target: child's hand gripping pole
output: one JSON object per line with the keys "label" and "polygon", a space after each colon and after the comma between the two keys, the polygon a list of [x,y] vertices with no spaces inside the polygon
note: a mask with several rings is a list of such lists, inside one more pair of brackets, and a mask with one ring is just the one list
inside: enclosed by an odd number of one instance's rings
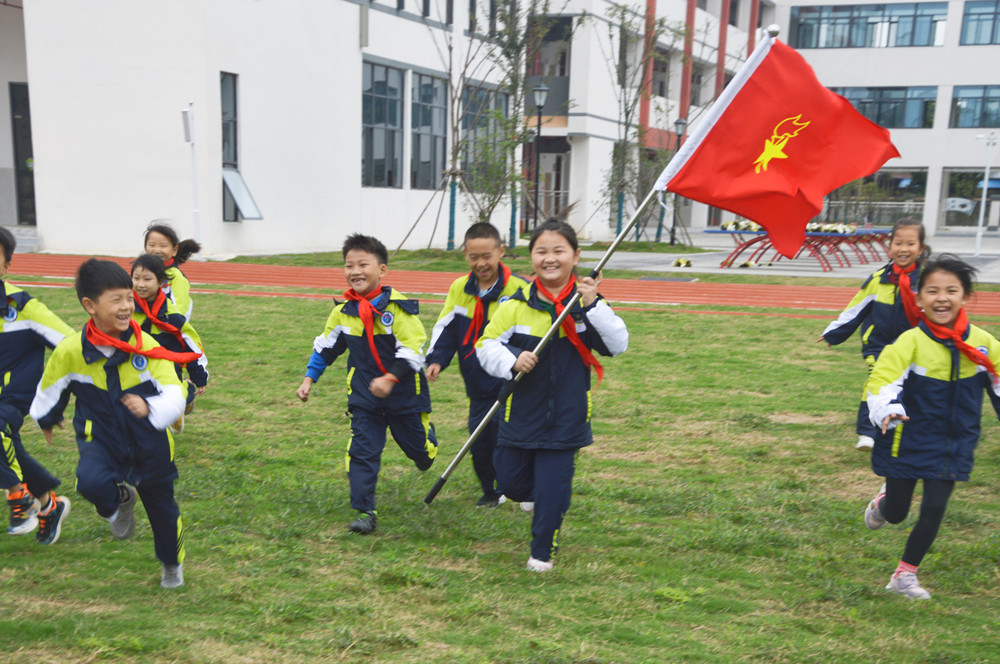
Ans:
{"label": "child's hand gripping pole", "polygon": [[[429,505],[434,499],[500,407],[511,395],[517,382],[523,377],[524,372],[518,372],[501,390],[496,401],[442,474],[434,486],[424,498],[425,504]],[[594,269],[589,276],[596,280],[611,256],[638,221],[639,215],[655,194],[655,190],[651,190],[636,210],[627,224],[622,230]],[[533,350],[534,355],[539,355],[554,335],[581,297],[578,290],[573,296]]]}

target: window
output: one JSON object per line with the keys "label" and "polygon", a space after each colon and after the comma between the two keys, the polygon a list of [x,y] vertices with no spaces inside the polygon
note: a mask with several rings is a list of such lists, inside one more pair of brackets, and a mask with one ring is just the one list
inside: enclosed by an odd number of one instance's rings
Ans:
{"label": "window", "polygon": [[402,184],[401,174],[403,143],[403,107],[402,90],[404,71],[370,63],[363,63],[363,135],[362,186],[401,188]]}
{"label": "window", "polygon": [[415,189],[436,189],[440,183],[446,162],[446,119],[447,85],[444,79],[413,73],[411,89],[411,142],[411,187]]}
{"label": "window", "polygon": [[795,7],[791,8],[790,43],[794,48],[880,48],[918,46],[943,46],[947,9],[947,2],[913,3]]}
{"label": "window", "polygon": [[958,86],[954,88],[950,126],[954,128],[1000,127],[1000,85],[995,86]]}
{"label": "window", "polygon": [[504,119],[508,117],[508,95],[492,89],[480,88],[466,88],[463,94],[462,134],[464,142],[461,167],[467,177],[466,182],[471,190],[476,191],[476,182],[490,177],[489,168],[498,161],[495,152]]}
{"label": "window", "polygon": [[922,86],[918,87],[896,87],[874,88],[862,87],[834,88],[833,91],[846,97],[860,113],[877,124],[890,128],[931,128],[933,124],[937,90],[936,86]]}
{"label": "window", "polygon": [[966,45],[1000,44],[1000,2],[992,1],[966,1],[964,8],[963,22],[960,43]]}
{"label": "window", "polygon": [[662,49],[657,49],[653,59],[652,94],[661,97],[668,97],[669,85],[670,52]]}
{"label": "window", "polygon": [[728,19],[728,24],[735,27],[738,26],[739,4],[739,0],[730,0],[730,11]]}
{"label": "window", "polygon": [[261,219],[262,215],[239,171],[237,93],[238,76],[232,73],[220,72],[220,95],[222,123],[223,210],[223,220],[235,222],[241,219]]}

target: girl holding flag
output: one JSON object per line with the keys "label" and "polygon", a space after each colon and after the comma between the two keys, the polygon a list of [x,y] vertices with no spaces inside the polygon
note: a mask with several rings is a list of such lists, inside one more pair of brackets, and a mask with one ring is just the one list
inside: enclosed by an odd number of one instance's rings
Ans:
{"label": "girl holding flag", "polygon": [[[143,331],[154,337],[164,348],[180,353],[194,353],[197,357],[183,365],[188,371],[186,415],[193,411],[195,397],[204,393],[208,382],[207,359],[204,354],[202,342],[194,328],[167,298],[162,288],[168,279],[163,262],[158,256],[151,254],[139,255],[132,265],[131,272],[135,310],[133,317]],[[176,433],[183,430],[183,416],[171,426]],[[175,364],[178,378],[182,378],[182,364]]]}
{"label": "girl holding flag", "polygon": [[924,482],[919,517],[907,539],[903,555],[886,589],[914,599],[930,599],[930,594],[919,585],[916,570],[935,539],[956,481],[968,481],[972,469],[974,452],[979,439],[983,390],[989,394],[995,410],[1000,416],[1000,388],[992,358],[1000,357],[1000,342],[983,329],[969,324],[964,306],[973,289],[974,268],[952,255],[944,254],[927,263],[919,277],[917,301],[922,310],[918,326],[906,332],[884,350],[874,368],[866,388],[871,422],[877,429],[871,464],[875,473],[887,479],[864,513],[865,523],[872,531],[888,523],[898,524],[906,518],[917,479]]}
{"label": "girl holding flag", "polygon": [[[514,501],[533,504],[532,538],[527,569],[540,572],[552,570],[562,519],[570,504],[576,451],[594,442],[590,426],[591,404],[591,370],[597,372],[599,383],[604,371],[592,351],[611,357],[625,351],[629,340],[626,326],[597,291],[599,281],[589,277],[577,280],[574,272],[581,256],[575,231],[566,223],[552,218],[534,229],[528,246],[536,279],[520,289],[498,308],[476,345],[477,356],[486,373],[509,380],[518,372],[526,372],[503,408],[494,460],[498,490]],[[540,357],[529,350],[535,347],[578,289],[581,298]]]}
{"label": "girl holding flag", "polygon": [[[931,252],[925,244],[925,231],[920,221],[914,218],[904,218],[895,223],[890,233],[889,255],[892,261],[869,276],[838,318],[829,324],[817,341],[837,345],[847,340],[860,325],[861,330],[862,352],[870,373],[884,347],[892,342],[903,332],[918,324],[920,313],[916,300],[915,287],[920,274],[920,264]],[[863,451],[870,451],[874,443],[875,429],[868,420],[868,406],[863,392],[858,411],[856,430],[859,436],[856,448]]]}

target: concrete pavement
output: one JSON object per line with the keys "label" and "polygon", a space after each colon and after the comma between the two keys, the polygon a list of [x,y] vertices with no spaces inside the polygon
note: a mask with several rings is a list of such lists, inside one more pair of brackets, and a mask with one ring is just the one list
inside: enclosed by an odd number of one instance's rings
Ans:
{"label": "concrete pavement", "polygon": [[[751,268],[719,268],[720,263],[735,247],[732,237],[726,234],[691,232],[691,241],[696,246],[710,251],[702,253],[672,254],[627,252],[616,252],[609,261],[607,268],[665,273],[664,278],[680,278],[691,273],[740,274],[825,277],[842,278],[848,286],[864,280],[881,262],[859,263],[854,256],[850,256],[851,267],[836,267],[830,272],[823,272],[817,260],[807,255],[794,260],[783,259],[770,265],[761,265]],[[979,256],[975,256],[975,230],[942,230],[935,236],[927,239],[927,243],[934,253],[955,253],[978,269],[978,280],[982,283],[1000,283],[1000,231],[988,231],[983,234]],[[605,251],[593,251],[583,247],[581,266],[593,268],[603,255]],[[672,267],[673,261],[679,257],[689,258],[693,265],[689,268]]]}

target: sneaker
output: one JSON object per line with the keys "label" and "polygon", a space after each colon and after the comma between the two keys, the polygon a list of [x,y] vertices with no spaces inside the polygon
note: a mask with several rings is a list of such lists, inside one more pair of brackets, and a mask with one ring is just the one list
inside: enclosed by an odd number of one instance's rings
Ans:
{"label": "sneaker", "polygon": [[12,535],[20,535],[29,533],[37,527],[38,523],[37,515],[40,507],[38,501],[24,487],[22,489],[16,492],[8,492],[7,500],[10,511],[9,525],[7,532]]}
{"label": "sneaker", "polygon": [[877,530],[886,524],[886,520],[878,508],[878,504],[885,495],[886,489],[886,485],[884,482],[876,496],[868,505],[864,514],[864,520],[867,527],[872,530]]}
{"label": "sneaker", "polygon": [[195,408],[195,400],[193,399],[187,403],[183,414],[188,415],[192,413]]}
{"label": "sneaker", "polygon": [[178,434],[182,433],[184,429],[184,413],[182,413],[176,421],[171,424],[169,428],[173,433]]}
{"label": "sneaker", "polygon": [[856,449],[860,451],[866,451],[868,452],[872,451],[874,444],[874,440],[871,436],[860,435],[856,445]]}
{"label": "sneaker", "polygon": [[545,572],[552,571],[554,565],[553,561],[542,561],[529,556],[526,567],[527,570],[535,572]]}
{"label": "sneaker", "polygon": [[160,587],[167,589],[176,588],[184,585],[183,570],[183,563],[173,564],[169,564],[163,563],[161,571],[161,580]]}
{"label": "sneaker", "polygon": [[108,518],[109,523],[112,536],[116,539],[122,540],[127,539],[133,535],[135,528],[135,519],[134,510],[138,497],[136,489],[128,484],[123,484],[122,486],[127,492],[127,499],[122,502],[115,514]]}
{"label": "sneaker", "polygon": [[521,510],[527,513],[533,513],[534,509],[534,502],[532,501],[519,502]]}
{"label": "sneaker", "polygon": [[902,572],[893,576],[885,589],[898,594],[914,599],[923,600],[931,599],[930,593],[921,587],[916,574],[911,572]]}
{"label": "sneaker", "polygon": [[375,511],[361,513],[358,517],[350,523],[348,527],[350,531],[361,534],[370,534],[376,530],[377,524],[377,515]]}
{"label": "sneaker", "polygon": [[48,510],[38,515],[39,525],[36,535],[36,542],[40,544],[52,544],[59,540],[62,524],[70,512],[71,504],[67,497],[57,497],[50,493],[50,506]]}
{"label": "sneaker", "polygon": [[496,508],[507,500],[504,495],[500,494],[493,496],[485,494],[476,502],[475,508],[482,508],[487,507],[492,508]]}

